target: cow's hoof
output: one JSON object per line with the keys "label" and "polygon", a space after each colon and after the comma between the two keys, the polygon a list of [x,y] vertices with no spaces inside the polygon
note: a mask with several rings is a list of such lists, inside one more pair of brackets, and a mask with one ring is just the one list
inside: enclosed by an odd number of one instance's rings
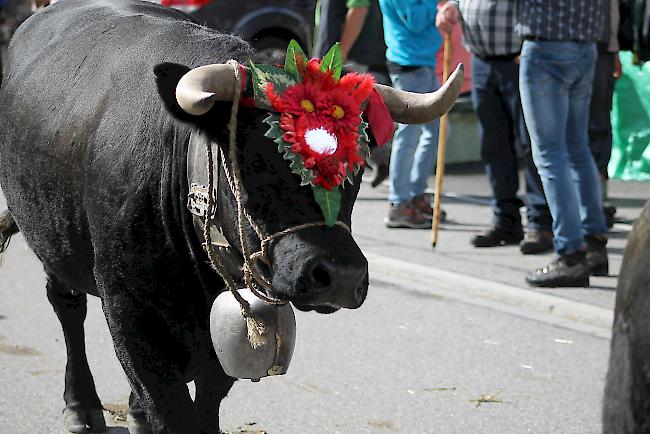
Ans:
{"label": "cow's hoof", "polygon": [[86,433],[90,432],[97,433],[106,431],[106,424],[104,418],[103,411],[99,409],[89,410],[74,408],[66,408],[63,413],[64,421],[64,425],[67,430],[72,433]]}
{"label": "cow's hoof", "polygon": [[88,428],[86,424],[87,412],[86,410],[82,409],[66,408],[63,413],[64,421],[64,425],[67,430],[72,433],[88,433]]}
{"label": "cow's hoof", "polygon": [[128,429],[130,434],[151,434],[152,432],[150,428],[149,424],[146,419],[135,418],[130,413],[127,418],[128,424]]}
{"label": "cow's hoof", "polygon": [[90,428],[90,432],[97,433],[105,432],[107,429],[105,420],[103,410],[99,409],[96,409],[88,411],[87,423]]}

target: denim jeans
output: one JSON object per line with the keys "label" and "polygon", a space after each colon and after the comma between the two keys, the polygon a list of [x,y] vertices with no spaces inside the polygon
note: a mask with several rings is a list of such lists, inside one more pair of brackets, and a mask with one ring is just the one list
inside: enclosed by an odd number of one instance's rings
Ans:
{"label": "denim jeans", "polygon": [[[420,125],[398,124],[393,140],[390,165],[389,201],[394,204],[404,203],[425,192],[428,176],[432,174],[435,163],[437,151],[439,121],[437,119],[429,123]],[[434,69],[429,67],[420,67],[414,70],[402,71],[391,71],[390,78],[395,88],[418,93],[425,93],[434,91],[439,87]]]}
{"label": "denim jeans", "polygon": [[519,94],[519,66],[515,61],[514,57],[484,58],[472,55],[472,101],[479,123],[479,133],[482,158],[493,195],[492,205],[495,225],[510,229],[521,225],[521,218],[519,208],[524,204],[517,196],[519,185],[519,165],[515,143],[518,137],[523,152],[523,166],[526,183],[526,201],[529,229],[551,231],[552,218],[544,196],[542,184],[531,155],[529,138],[522,112]]}
{"label": "denim jeans", "polygon": [[592,86],[592,95],[590,107],[589,134],[590,148],[600,175],[606,179],[608,178],[607,169],[611,155],[612,147],[612,128],[610,118],[615,81],[613,75],[614,71],[616,54],[599,47],[599,51],[595,69],[595,74]]}
{"label": "denim jeans", "polygon": [[553,228],[555,251],[562,256],[582,249],[584,235],[599,235],[607,232],[603,212],[599,177],[589,146],[588,135],[589,109],[596,56],[596,44],[565,41],[534,41],[526,40],[523,45],[521,57],[520,86],[522,105],[532,144],[533,158],[541,178],[549,207],[553,218]]}

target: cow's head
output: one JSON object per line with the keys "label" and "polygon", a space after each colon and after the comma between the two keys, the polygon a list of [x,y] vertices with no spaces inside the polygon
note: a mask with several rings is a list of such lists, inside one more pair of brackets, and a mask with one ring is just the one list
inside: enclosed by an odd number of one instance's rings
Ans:
{"label": "cow's head", "polygon": [[[353,206],[359,190],[363,170],[354,170],[351,160],[342,159],[349,170],[339,174],[340,185],[334,186],[314,180],[321,173],[314,169],[305,175],[304,169],[314,166],[302,164],[307,156],[295,151],[291,156],[285,148],[291,145],[271,137],[269,115],[276,111],[278,106],[256,98],[256,105],[240,104],[237,116],[236,143],[236,156],[240,180],[233,179],[232,161],[226,157],[225,168],[221,167],[218,199],[218,211],[225,235],[231,245],[241,250],[235,197],[226,179],[241,184],[241,202],[247,215],[243,222],[244,234],[253,252],[260,249],[260,234],[273,237],[268,244],[268,263],[258,262],[261,272],[271,284],[266,295],[293,302],[299,309],[329,313],[341,308],[357,308],[365,301],[368,285],[368,263],[349,231]],[[231,64],[212,64],[190,70],[178,81],[175,97],[184,117],[192,122],[211,140],[217,143],[225,156],[229,156],[229,132],[227,127],[237,82],[247,85],[235,72],[247,72]],[[457,97],[462,79],[462,66],[438,92],[423,95],[400,91],[378,84],[374,85],[395,121],[403,123],[424,123],[441,116],[449,109]],[[327,194],[335,187],[340,195],[340,207],[332,213],[315,192],[318,188]],[[321,139],[332,142],[338,133],[326,127],[327,134],[322,132],[309,138],[308,142]],[[306,132],[317,128],[299,130],[304,147]],[[316,221],[324,224],[293,229]],[[303,103],[305,110],[318,110],[308,104]],[[359,103],[359,111],[366,105]],[[348,183],[342,181],[349,174]],[[289,140],[283,131],[281,136]]]}

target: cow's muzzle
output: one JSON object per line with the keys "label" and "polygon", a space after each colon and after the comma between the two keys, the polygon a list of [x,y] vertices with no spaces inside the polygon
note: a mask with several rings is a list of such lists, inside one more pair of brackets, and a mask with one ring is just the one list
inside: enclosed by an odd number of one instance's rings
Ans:
{"label": "cow's muzzle", "polygon": [[320,229],[296,236],[281,238],[271,250],[273,267],[272,276],[272,297],[290,301],[300,310],[315,310],[322,313],[330,313],[341,308],[356,309],[362,305],[366,297],[368,289],[368,262],[350,235],[334,229]]}
{"label": "cow's muzzle", "polygon": [[342,308],[355,309],[361,306],[366,298],[368,287],[368,272],[367,267],[352,267],[345,264],[338,264],[327,261],[319,261],[312,265],[308,265],[304,275],[307,281],[299,287],[300,293],[293,298],[293,303],[299,310],[314,310],[320,313],[330,313]]}

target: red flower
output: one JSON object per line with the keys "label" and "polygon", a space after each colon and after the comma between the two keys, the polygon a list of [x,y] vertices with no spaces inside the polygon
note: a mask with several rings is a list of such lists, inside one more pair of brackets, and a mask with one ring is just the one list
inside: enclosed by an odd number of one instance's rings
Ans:
{"label": "red flower", "polygon": [[329,190],[341,184],[346,177],[347,169],[364,164],[364,160],[359,154],[357,147],[362,102],[366,101],[372,91],[374,82],[370,76],[355,74],[348,74],[336,82],[331,71],[320,71],[320,61],[313,59],[306,63],[298,62],[299,68],[303,81],[288,88],[279,96],[273,85],[269,84],[266,89],[268,97],[275,110],[281,113],[280,122],[284,140],[291,145],[291,151],[300,155],[306,168],[312,170],[314,176],[313,183]]}

